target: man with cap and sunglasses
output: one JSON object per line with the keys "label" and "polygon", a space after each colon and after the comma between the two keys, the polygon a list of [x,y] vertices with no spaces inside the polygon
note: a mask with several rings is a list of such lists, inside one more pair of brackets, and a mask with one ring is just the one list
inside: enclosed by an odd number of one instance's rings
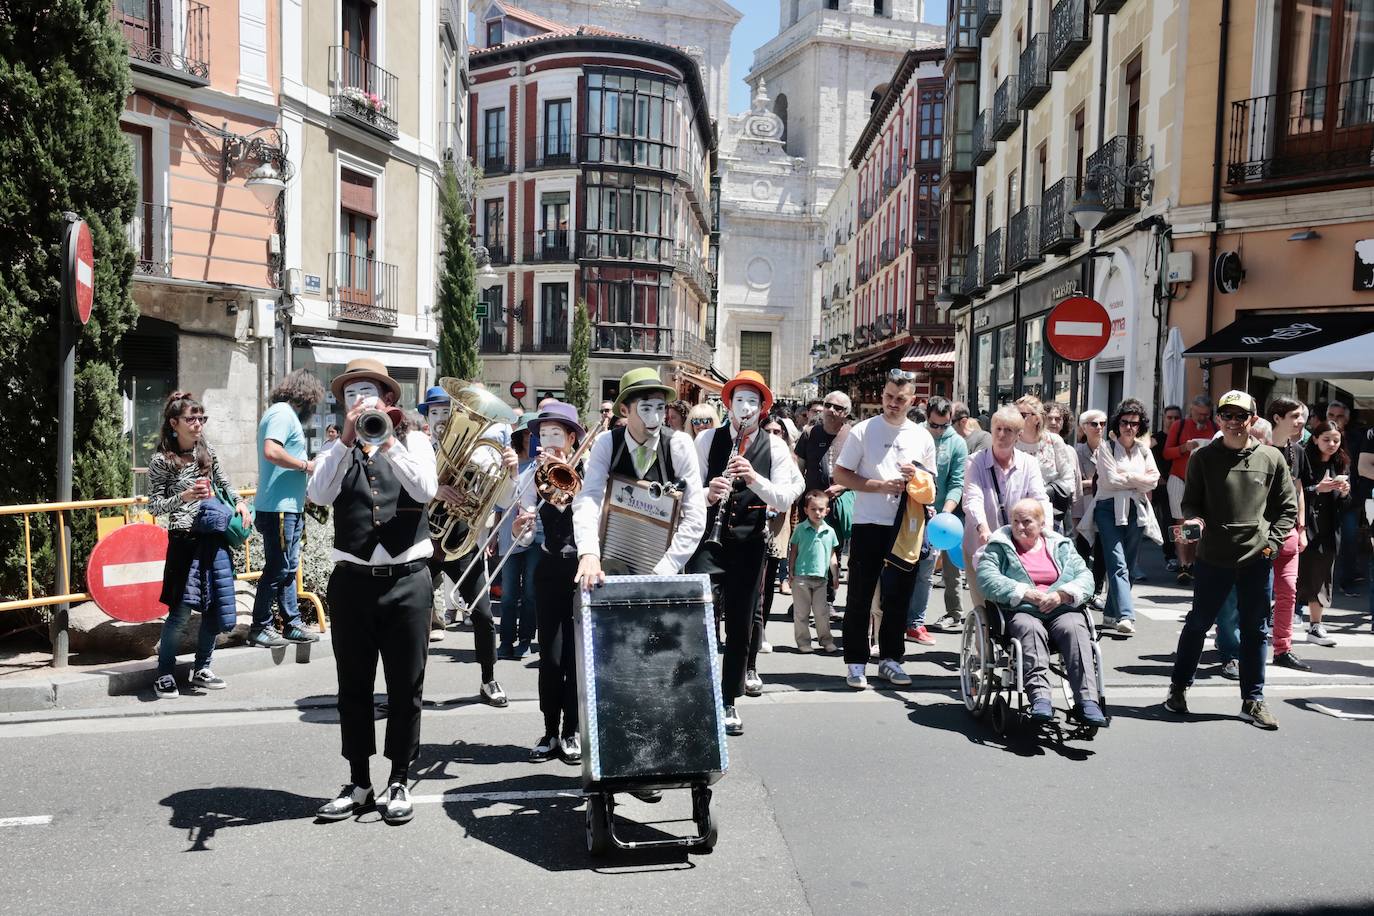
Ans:
{"label": "man with cap and sunglasses", "polygon": [[[426,507],[438,488],[434,451],[426,435],[408,429],[399,408],[400,386],[377,360],[353,360],[330,384],[335,398],[347,412],[339,442],[318,457],[306,489],[310,502],[334,507],[333,569],[327,592],[338,684],[337,699],[343,751],[351,776],[339,795],[316,812],[321,820],[342,820],[377,803],[370,776],[370,759],[376,749],[373,699],[377,664],[382,661],[388,704],[384,755],[392,762],[387,791],[379,806],[388,823],[405,823],[414,815],[408,789],[409,767],[418,754],[422,698],[432,600],[432,582],[428,566],[431,553]],[[359,441],[355,424],[361,412],[369,408],[388,409],[396,433],[385,442],[373,446]]]}
{"label": "man with cap and sunglasses", "polygon": [[1206,638],[1231,590],[1235,590],[1240,623],[1239,677],[1242,696],[1241,719],[1267,730],[1277,729],[1278,722],[1264,701],[1265,646],[1270,608],[1269,582],[1274,560],[1297,521],[1297,498],[1288,464],[1277,448],[1251,440],[1248,428],[1256,414],[1255,401],[1247,392],[1232,390],[1221,396],[1216,408],[1222,437],[1190,453],[1183,494],[1180,532],[1187,541],[1197,544],[1194,566],[1194,598],[1180,634],[1166,706],[1171,713],[1188,714],[1186,691],[1192,683]]}

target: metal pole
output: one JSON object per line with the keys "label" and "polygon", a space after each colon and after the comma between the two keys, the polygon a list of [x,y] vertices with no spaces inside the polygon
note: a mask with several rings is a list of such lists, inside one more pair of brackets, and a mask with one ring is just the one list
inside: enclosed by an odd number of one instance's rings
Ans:
{"label": "metal pole", "polygon": [[[59,304],[59,360],[61,365],[58,392],[58,423],[57,500],[65,504],[73,499],[72,468],[73,454],[75,339],[68,286],[75,279],[67,275],[67,236],[80,217],[70,212],[63,213],[66,224],[62,243],[64,280],[62,300]],[[68,623],[70,604],[64,602],[54,607],[49,623],[49,634],[52,648],[53,668],[67,667],[69,659]],[[69,572],[71,557],[70,524],[59,524],[59,536],[56,587],[58,595],[70,592]],[[58,510],[65,522],[65,510]]]}

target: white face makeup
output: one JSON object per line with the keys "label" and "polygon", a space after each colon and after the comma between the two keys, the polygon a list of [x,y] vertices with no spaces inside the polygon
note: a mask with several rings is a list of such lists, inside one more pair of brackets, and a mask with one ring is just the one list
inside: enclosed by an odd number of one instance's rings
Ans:
{"label": "white face makeup", "polygon": [[752,427],[757,421],[761,404],[761,398],[758,392],[750,388],[741,387],[732,394],[730,412],[738,427],[745,428]]}
{"label": "white face makeup", "polygon": [[566,428],[556,422],[544,422],[539,424],[539,438],[541,446],[546,449],[554,449],[567,453],[571,440],[571,436]]}
{"label": "white face makeup", "polygon": [[659,397],[639,399],[635,404],[635,411],[646,430],[652,433],[661,427],[665,421],[667,405],[666,399]]}
{"label": "white face makeup", "polygon": [[381,391],[375,382],[364,380],[351,383],[344,387],[344,400],[346,409],[352,409],[360,400],[370,398],[380,400]]}
{"label": "white face makeup", "polygon": [[432,438],[437,441],[451,415],[451,406],[447,404],[431,404],[428,409],[427,420]]}

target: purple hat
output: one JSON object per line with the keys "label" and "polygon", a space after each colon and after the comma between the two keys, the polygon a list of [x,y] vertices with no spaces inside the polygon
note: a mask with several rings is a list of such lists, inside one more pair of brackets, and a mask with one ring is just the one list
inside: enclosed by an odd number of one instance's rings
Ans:
{"label": "purple hat", "polygon": [[549,421],[557,422],[575,432],[579,440],[587,434],[585,428],[581,425],[576,408],[569,404],[555,401],[545,405],[535,418],[529,421],[528,427],[533,435],[538,435],[542,424]]}

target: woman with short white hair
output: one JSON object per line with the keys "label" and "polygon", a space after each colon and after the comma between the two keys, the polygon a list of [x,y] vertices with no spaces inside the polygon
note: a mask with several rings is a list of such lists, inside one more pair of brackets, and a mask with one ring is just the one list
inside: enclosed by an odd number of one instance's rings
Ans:
{"label": "woman with short white hair", "polygon": [[1105,567],[1100,542],[1096,539],[1090,541],[1077,531],[1096,491],[1096,451],[1102,440],[1107,422],[1107,415],[1103,410],[1091,409],[1083,412],[1079,418],[1079,434],[1075,449],[1081,484],[1071,512],[1075,535],[1075,543],[1079,553],[1092,570],[1095,586],[1090,602],[1096,609],[1101,610],[1103,606],[1102,593],[1105,581]]}

